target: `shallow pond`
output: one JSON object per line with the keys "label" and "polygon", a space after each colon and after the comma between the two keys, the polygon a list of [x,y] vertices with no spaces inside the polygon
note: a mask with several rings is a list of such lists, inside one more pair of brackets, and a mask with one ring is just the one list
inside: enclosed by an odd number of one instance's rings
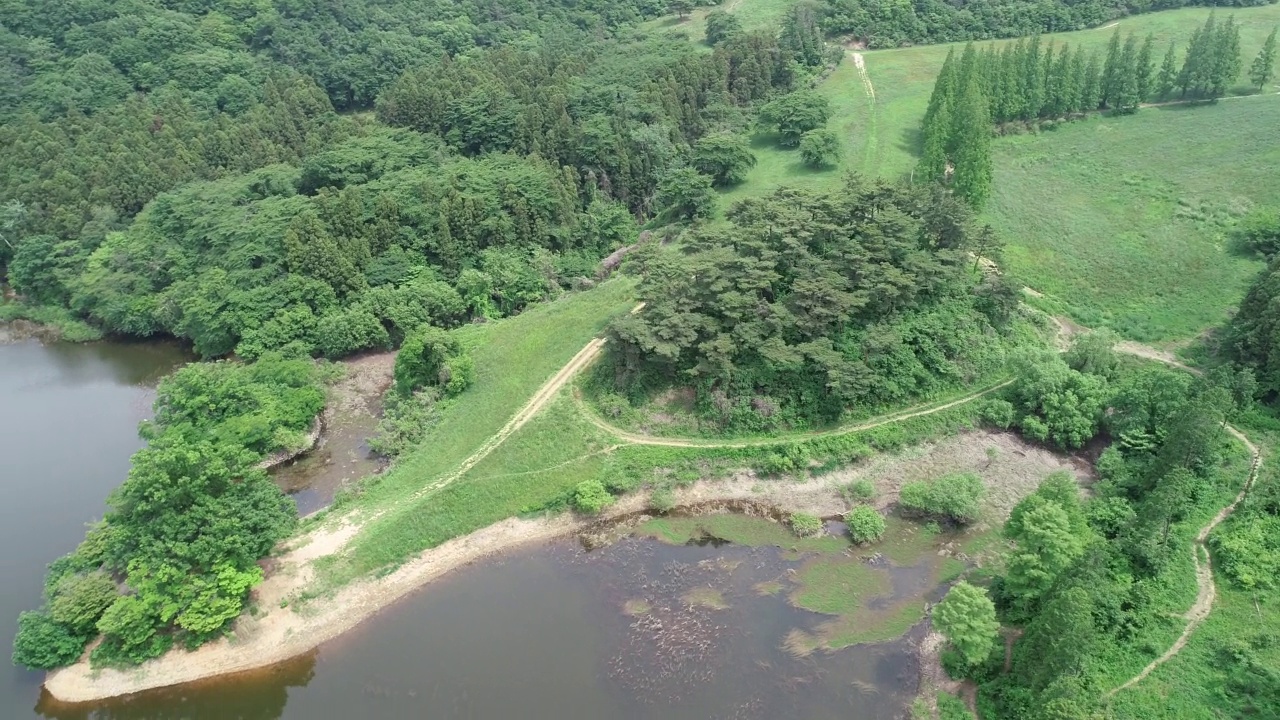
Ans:
{"label": "shallow pond", "polygon": [[[671,544],[635,536],[587,553],[573,538],[525,548],[463,569],[401,601],[354,631],[307,656],[260,672],[145,694],[91,706],[61,706],[40,696],[40,675],[11,668],[0,690],[0,718],[321,718],[637,718],[892,718],[900,715],[916,691],[919,674],[909,638],[815,653],[787,643],[798,632],[817,638],[832,617],[797,609],[792,602],[806,574],[825,570],[811,557],[770,547],[709,543]],[[134,427],[149,414],[156,380],[184,359],[178,349],[145,345],[45,346],[24,342],[0,347],[0,450],[7,496],[0,536],[9,550],[0,561],[0,615],[7,647],[18,611],[38,605],[44,564],[75,547],[85,523],[101,515],[106,496],[126,475],[129,455],[140,446]],[[894,566],[884,591],[917,595],[933,588],[932,574]],[[826,553],[824,562],[841,562],[839,553]]]}

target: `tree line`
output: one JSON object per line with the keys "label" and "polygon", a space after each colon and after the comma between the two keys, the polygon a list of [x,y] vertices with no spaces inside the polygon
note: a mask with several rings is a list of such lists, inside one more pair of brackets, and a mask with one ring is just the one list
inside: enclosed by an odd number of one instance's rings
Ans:
{"label": "tree line", "polygon": [[[823,28],[831,34],[853,36],[872,49],[923,44],[1004,38],[1083,30],[1131,15],[1190,6],[1215,6],[1223,3],[1178,0],[1088,0],[1081,2],[1065,2],[1057,0],[995,0],[990,2],[957,4],[938,0],[916,0],[912,2],[889,0],[824,0]],[[1242,0],[1228,4],[1239,7],[1270,4],[1269,0]]]}
{"label": "tree line", "polygon": [[[1143,102],[1177,98],[1215,99],[1224,95],[1238,79],[1242,69],[1238,26],[1231,17],[1219,22],[1213,14],[1195,32],[1179,64],[1176,43],[1171,43],[1157,68],[1151,34],[1140,42],[1135,34],[1114,33],[1104,53],[1041,42],[1037,36],[979,50],[972,42],[958,55],[950,51],[936,80],[922,124],[922,157],[916,172],[922,179],[949,182],[958,193],[980,208],[991,192],[990,126],[1077,118],[1099,109],[1132,114]],[[1251,67],[1250,79],[1260,87],[1271,78],[1276,58],[1274,30]]]}

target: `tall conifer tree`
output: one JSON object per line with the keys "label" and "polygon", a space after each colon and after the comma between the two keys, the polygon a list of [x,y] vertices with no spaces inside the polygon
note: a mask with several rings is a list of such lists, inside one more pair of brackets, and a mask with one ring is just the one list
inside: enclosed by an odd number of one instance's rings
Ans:
{"label": "tall conifer tree", "polygon": [[1163,99],[1171,93],[1176,86],[1179,78],[1176,62],[1176,51],[1175,44],[1171,42],[1163,60],[1155,81],[1155,91],[1156,97]]}
{"label": "tall conifer tree", "polygon": [[987,100],[975,78],[971,78],[960,93],[954,126],[964,134],[956,139],[955,145],[953,185],[957,194],[967,200],[976,209],[981,209],[990,195],[992,178],[992,163],[990,147],[992,132]]}
{"label": "tall conifer tree", "polygon": [[1258,55],[1251,64],[1250,73],[1250,81],[1257,86],[1260,92],[1273,77],[1276,58],[1277,44],[1277,30],[1273,29],[1266,39]]}
{"label": "tall conifer tree", "polygon": [[1152,93],[1155,67],[1154,66],[1153,47],[1154,37],[1149,32],[1142,44],[1137,56],[1136,67],[1137,91],[1139,102],[1149,100]]}

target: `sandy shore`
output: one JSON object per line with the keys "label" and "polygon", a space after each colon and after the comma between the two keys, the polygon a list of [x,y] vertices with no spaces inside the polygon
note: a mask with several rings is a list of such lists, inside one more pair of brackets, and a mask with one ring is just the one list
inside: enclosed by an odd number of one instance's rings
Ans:
{"label": "sandy shore", "polygon": [[[459,567],[509,549],[583,530],[595,523],[645,510],[648,496],[637,494],[620,499],[600,517],[585,519],[568,513],[534,520],[511,518],[432,549],[383,578],[360,581],[340,590],[334,598],[318,600],[296,612],[291,607],[279,608],[279,602],[310,581],[310,561],[339,551],[358,529],[351,524],[310,534],[282,559],[281,569],[255,590],[259,606],[268,611],[259,618],[243,617],[237,625],[234,638],[223,638],[191,652],[176,650],[131,670],[91,669],[87,660],[49,674],[44,687],[59,701],[73,703],[90,702],[267,666],[290,659],[342,634],[410,592]],[[762,493],[756,478],[746,475],[726,481],[698,483],[677,493],[677,503],[688,504],[747,499],[770,503],[784,510],[829,515],[844,511],[847,506],[827,479],[802,483],[766,483]]]}
{"label": "sandy shore", "polygon": [[[334,597],[280,607],[312,583],[314,560],[341,552],[360,526],[339,521],[295,540],[279,559],[278,567],[254,592],[257,606],[265,612],[257,618],[242,616],[232,638],[221,639],[191,652],[177,650],[130,670],[91,669],[87,661],[50,673],[45,688],[59,701],[73,703],[89,702],[269,666],[306,652],[347,631],[404,596],[455,569],[509,549],[588,529],[593,524],[643,511],[648,505],[647,493],[637,493],[619,499],[599,517],[584,518],[568,513],[537,519],[510,518],[427,551],[385,577],[360,580],[338,591]],[[1048,472],[1068,469],[1085,481],[1088,472],[1061,456],[1027,445],[1008,433],[970,432],[896,454],[884,455],[850,469],[803,482],[761,479],[746,471],[728,479],[699,482],[675,492],[676,504],[685,506],[745,500],[766,504],[786,512],[802,512],[828,517],[844,512],[849,506],[838,489],[857,477],[871,478],[877,487],[877,505],[885,506],[895,501],[902,481],[957,471],[981,471],[987,484],[993,520],[1002,519],[1017,499],[1029,493]],[[1001,450],[993,464],[985,449],[993,445]]]}

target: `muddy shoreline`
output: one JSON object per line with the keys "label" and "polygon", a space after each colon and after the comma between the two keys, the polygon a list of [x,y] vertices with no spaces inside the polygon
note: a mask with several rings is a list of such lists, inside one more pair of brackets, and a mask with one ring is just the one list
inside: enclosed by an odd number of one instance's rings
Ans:
{"label": "muddy shoreline", "polygon": [[[45,685],[51,696],[65,703],[85,703],[274,665],[307,652],[349,630],[408,594],[454,570],[512,549],[570,534],[599,532],[603,524],[637,516],[649,509],[649,493],[636,493],[620,498],[599,517],[585,518],[567,513],[530,519],[509,518],[427,551],[383,577],[361,579],[327,597],[300,604],[295,601],[314,579],[314,560],[338,554],[361,526],[340,518],[295,540],[278,556],[278,567],[254,592],[254,602],[263,614],[241,616],[232,635],[190,652],[177,650],[134,669],[91,669],[86,661],[49,674]],[[838,516],[850,507],[840,489],[859,476],[873,479],[878,489],[876,505],[884,508],[896,502],[898,487],[906,480],[954,471],[976,470],[988,481],[989,523],[1001,522],[1016,501],[1032,491],[1043,477],[1054,470],[1068,470],[1087,483],[1087,473],[1070,459],[1027,445],[1008,433],[971,432],[916,447],[896,455],[879,456],[856,466],[817,478],[764,480],[747,471],[723,480],[701,481],[675,491],[675,506],[727,512],[746,503],[778,513],[802,512],[821,517]],[[998,458],[993,463],[985,450],[998,446]]]}

